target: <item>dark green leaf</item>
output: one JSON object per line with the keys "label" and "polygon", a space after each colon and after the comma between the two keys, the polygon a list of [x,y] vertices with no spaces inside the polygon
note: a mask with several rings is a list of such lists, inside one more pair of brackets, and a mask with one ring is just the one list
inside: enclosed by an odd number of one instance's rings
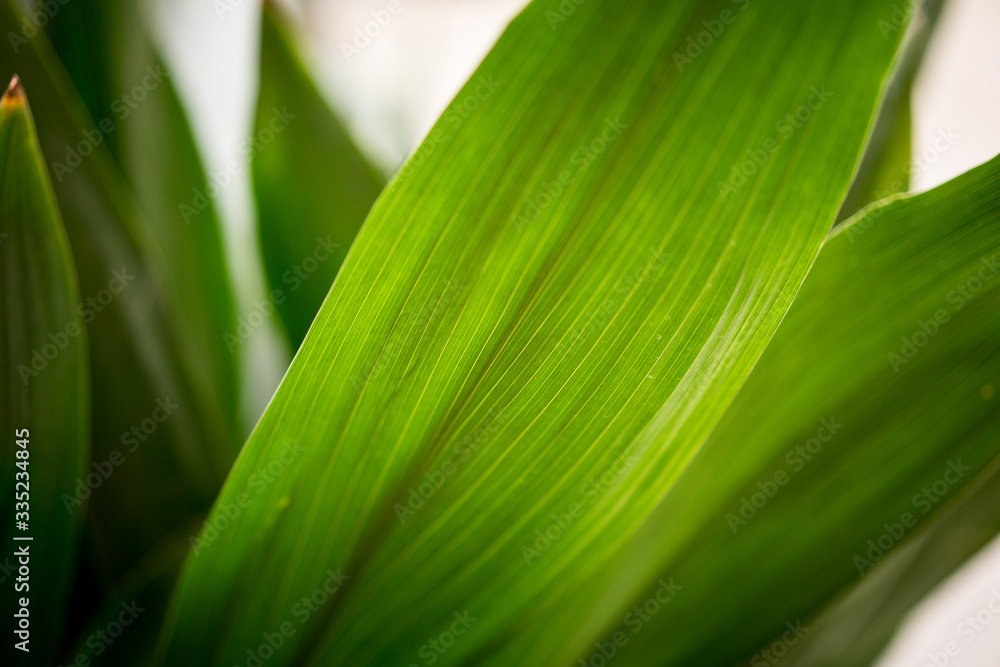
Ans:
{"label": "dark green leaf", "polygon": [[[89,381],[85,325],[79,313],[80,293],[73,260],[40,149],[24,91],[16,77],[0,102],[0,310],[0,377],[4,378],[0,410],[0,469],[2,473],[0,580],[6,629],[2,652],[4,665],[40,665],[52,661],[61,639],[76,566],[83,514],[63,504],[83,478],[89,453]],[[25,636],[15,632],[26,627]]]}

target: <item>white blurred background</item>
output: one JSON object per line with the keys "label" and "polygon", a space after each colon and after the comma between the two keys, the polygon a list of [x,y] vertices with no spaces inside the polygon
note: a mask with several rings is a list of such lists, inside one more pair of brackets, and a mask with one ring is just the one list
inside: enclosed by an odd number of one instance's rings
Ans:
{"label": "white blurred background", "polygon": [[[388,0],[301,0],[297,7],[309,30],[315,72],[326,95],[372,160],[389,175],[421,139],[526,0],[399,0],[402,10],[372,43],[348,61],[341,48]],[[1000,153],[1000,0],[949,0],[918,77],[914,98],[913,157],[923,156],[911,189],[923,190],[939,184]],[[195,132],[203,147],[208,171],[213,173],[238,154],[238,147],[250,134],[254,101],[260,0],[162,0],[151,8],[175,83],[192,114]],[[913,614],[880,661],[878,667],[922,667],[933,664],[928,654],[941,652],[949,642],[957,642],[961,652],[946,663],[952,667],[1000,667],[1000,614],[993,614],[968,643],[959,632],[964,619],[981,614],[1000,587],[1000,540],[995,541],[945,583]],[[255,221],[248,179],[224,189],[219,202],[226,229],[231,264],[240,287],[238,312],[248,312],[251,300],[263,294],[254,229]],[[262,411],[287,364],[273,331],[253,337],[244,361],[245,375],[254,379],[244,410],[250,423]],[[943,152],[930,147],[941,130],[954,132],[959,138]]]}

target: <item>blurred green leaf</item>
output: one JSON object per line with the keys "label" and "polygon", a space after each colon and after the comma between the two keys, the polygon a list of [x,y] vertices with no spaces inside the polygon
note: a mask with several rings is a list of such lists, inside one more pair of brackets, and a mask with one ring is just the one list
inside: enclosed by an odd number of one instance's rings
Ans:
{"label": "blurred green leaf", "polygon": [[269,299],[276,307],[294,352],[300,346],[365,218],[386,180],[367,162],[315,86],[297,52],[292,27],[275,2],[264,3],[261,33],[261,73],[253,142],[253,180],[257,203],[261,248],[270,291]]}
{"label": "blurred green leaf", "polygon": [[[93,462],[110,473],[77,489],[75,511],[81,511],[88,496],[87,527],[88,566],[101,591],[129,569],[170,531],[205,511],[211,504],[233,458],[234,449],[222,399],[201,356],[155,238],[101,139],[102,131],[88,116],[44,34],[38,32],[0,51],[0,76],[18,72],[31,94],[41,148],[49,167],[78,273],[82,297],[81,315],[88,327],[91,364]],[[10,3],[0,1],[0,33],[21,35],[21,25]],[[112,459],[125,461],[119,465],[109,464]]]}
{"label": "blurred green leaf", "polygon": [[[0,468],[2,472],[0,520],[3,549],[0,566],[7,630],[2,652],[4,665],[45,665],[53,659],[62,636],[79,547],[83,513],[70,513],[62,500],[84,476],[89,449],[89,381],[86,349],[87,333],[79,312],[80,293],[69,245],[42,156],[23,88],[15,78],[0,102],[0,351],[0,377],[4,378],[0,412]],[[27,635],[19,636],[21,599],[27,599]]]}
{"label": "blurred green leaf", "polygon": [[[883,38],[875,23],[892,12],[891,2],[642,2],[626,11],[610,0],[578,4],[536,0],[513,23],[374,207],[302,347],[230,476],[182,577],[161,642],[165,664],[245,665],[254,652],[273,651],[268,664],[408,664],[434,657],[437,664],[557,664],[572,661],[581,646],[565,640],[588,614],[599,615],[602,630],[618,610],[593,605],[626,547],[668,492],[750,372],[819,251],[855,169],[899,40]],[[442,654],[430,645],[457,622],[462,636]],[[741,631],[760,635],[770,619],[744,615]],[[279,651],[261,643],[287,627]]]}
{"label": "blurred green leaf", "polygon": [[172,77],[148,33],[141,5],[129,0],[75,0],[60,9],[45,28],[66,67],[117,162],[163,252],[167,268],[193,334],[192,339],[201,363],[206,367],[231,427],[234,446],[243,442],[238,422],[238,358],[225,337],[236,332],[235,308],[214,199],[216,193],[231,182],[234,174],[213,177],[211,184],[202,165],[183,108],[175,90]]}
{"label": "blurred green leaf", "polygon": [[[1000,157],[927,193],[873,207],[833,232],[780,328],[729,410],[637,541],[631,558],[622,566],[628,578],[671,576],[684,585],[686,591],[654,617],[620,654],[629,665],[729,664],[762,646],[787,624],[805,621],[842,588],[870,574],[872,567],[963,489],[979,487],[1000,454],[1000,417],[995,392],[1000,380]],[[617,581],[604,604],[615,604],[623,614],[637,601],[616,599],[628,582]],[[864,664],[850,660],[831,664]]]}
{"label": "blurred green leaf", "polygon": [[67,666],[82,664],[85,659],[91,667],[118,667],[124,665],[148,665],[152,655],[173,588],[190,547],[187,537],[190,532],[198,528],[193,522],[180,527],[147,553],[134,568],[121,577],[103,598],[98,608],[79,633],[76,640],[62,658],[61,663]]}

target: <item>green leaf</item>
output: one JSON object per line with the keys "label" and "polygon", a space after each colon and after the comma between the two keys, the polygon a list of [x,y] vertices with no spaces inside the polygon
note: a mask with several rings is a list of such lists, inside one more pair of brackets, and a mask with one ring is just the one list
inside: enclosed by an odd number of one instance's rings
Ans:
{"label": "green leaf", "polygon": [[[927,193],[873,207],[834,231],[774,338],[727,413],[637,541],[622,579],[672,577],[686,589],[652,619],[622,652],[621,659],[631,665],[730,664],[760,648],[787,624],[805,621],[845,586],[872,575],[872,567],[961,491],[982,485],[1000,456],[1000,419],[995,392],[1000,380],[1000,160],[995,160]],[[620,619],[642,596],[616,601]],[[619,580],[609,599],[629,585]]]}
{"label": "green leaf", "polygon": [[258,210],[260,242],[270,293],[294,352],[301,344],[371,206],[384,186],[385,179],[366,161],[315,86],[297,53],[289,19],[274,2],[265,2],[262,20],[260,89],[255,119],[253,154],[253,180]]}
{"label": "green leaf", "polygon": [[102,599],[95,612],[78,634],[76,640],[64,654],[60,663],[66,666],[88,664],[92,667],[117,667],[123,665],[145,665],[149,663],[171,594],[183,562],[189,551],[187,535],[198,527],[192,523],[181,527],[148,552],[134,568],[121,577]]}
{"label": "green leaf", "polygon": [[[4,606],[8,630],[3,646],[4,665],[44,664],[54,658],[62,635],[79,545],[83,515],[69,512],[62,502],[84,475],[89,448],[89,381],[86,349],[87,331],[77,309],[81,296],[72,257],[42,157],[24,90],[15,76],[0,103],[0,348],[0,377],[4,378],[0,410],[2,497],[0,504]],[[20,628],[21,599],[27,599],[27,635],[10,634]],[[23,564],[30,569],[27,577],[20,569]],[[26,652],[16,648],[21,641]]]}
{"label": "green leaf", "polygon": [[[61,210],[79,278],[82,299],[81,314],[88,328],[91,370],[93,462],[110,473],[76,488],[77,512],[88,495],[86,541],[89,576],[95,577],[98,592],[105,589],[173,529],[206,510],[211,504],[233,458],[234,447],[220,397],[194,343],[183,307],[172,287],[164,257],[104,144],[91,138],[100,132],[81,104],[43,33],[38,33],[9,49],[0,49],[0,75],[17,71],[32,96],[41,149],[50,169],[56,198]],[[21,25],[8,2],[0,2],[0,33],[21,35]],[[121,466],[110,463],[112,457],[125,459]]]}
{"label": "green leaf", "polygon": [[918,170],[919,164],[911,155],[911,98],[914,82],[941,12],[943,0],[927,0],[912,8],[916,18],[909,26],[901,48],[901,56],[885,95],[881,108],[856,176],[838,214],[838,222],[847,219],[869,204],[908,190],[910,186],[910,176]]}
{"label": "green leaf", "polygon": [[[182,577],[162,640],[166,664],[228,665],[246,661],[268,632],[293,630],[268,664],[409,664],[467,610],[462,635],[437,663],[551,664],[568,646],[559,625],[573,628],[594,609],[592,596],[612,577],[622,550],[652,513],[744,382],[814,260],[852,177],[897,45],[880,34],[875,23],[892,12],[891,2],[643,2],[626,12],[609,0],[581,4],[536,0],[515,20],[409,162],[376,203],[288,373],[231,474]],[[572,524],[533,555],[538,535],[572,512]],[[695,53],[697,35],[718,31]]]}
{"label": "green leaf", "polygon": [[932,590],[1000,532],[1000,458],[998,458],[951,502],[933,515],[913,537],[892,550],[869,574],[845,591],[809,623],[811,630],[801,643],[794,645],[782,660],[783,665],[814,665],[873,664],[908,615]]}
{"label": "green leaf", "polygon": [[192,329],[195,351],[207,371],[231,428],[234,446],[243,440],[238,424],[238,366],[235,350],[225,339],[236,331],[235,308],[213,194],[233,180],[234,174],[215,178],[211,185],[202,165],[187,119],[169,72],[148,33],[144,15],[137,3],[121,0],[76,0],[59,9],[47,26],[54,47],[71,76],[134,195],[164,255],[172,284],[184,306],[185,319]]}

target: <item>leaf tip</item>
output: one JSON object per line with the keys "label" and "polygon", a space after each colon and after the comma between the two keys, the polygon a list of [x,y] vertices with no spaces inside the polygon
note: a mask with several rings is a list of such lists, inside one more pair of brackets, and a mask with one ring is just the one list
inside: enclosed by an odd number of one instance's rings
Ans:
{"label": "leaf tip", "polygon": [[12,78],[0,102],[0,105],[5,106],[15,104],[23,104],[26,99],[23,87],[18,76],[15,74]]}

